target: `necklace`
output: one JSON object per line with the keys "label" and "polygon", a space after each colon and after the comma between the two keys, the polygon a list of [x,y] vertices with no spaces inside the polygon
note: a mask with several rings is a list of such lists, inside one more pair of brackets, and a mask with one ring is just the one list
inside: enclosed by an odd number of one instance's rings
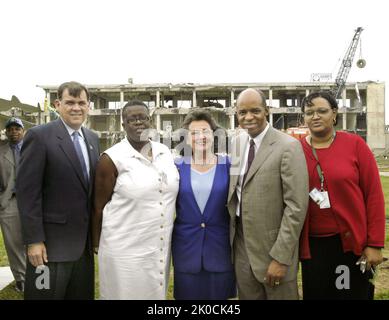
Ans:
{"label": "necklace", "polygon": [[201,156],[202,157],[197,157],[194,155],[192,155],[192,163],[198,166],[207,166],[215,164],[216,155],[211,155],[211,157],[205,157],[205,159]]}
{"label": "necklace", "polygon": [[[334,129],[333,133],[329,139],[325,141],[322,141],[318,144],[322,146],[323,146],[323,145],[327,147],[331,145],[334,140],[336,136],[336,132]],[[312,146],[310,147],[314,147],[313,144],[312,135],[310,135],[309,138],[309,144]],[[317,143],[316,144],[317,146]]]}

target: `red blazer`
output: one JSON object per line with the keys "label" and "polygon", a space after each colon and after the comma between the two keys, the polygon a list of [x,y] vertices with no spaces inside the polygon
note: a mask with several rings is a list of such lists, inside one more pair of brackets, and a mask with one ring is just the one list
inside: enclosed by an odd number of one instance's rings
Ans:
{"label": "red blazer", "polygon": [[[337,132],[335,140],[329,148],[318,156],[320,164],[325,176],[325,185],[329,195],[332,210],[340,231],[340,235],[344,252],[351,251],[357,255],[361,255],[363,250],[366,246],[379,247],[384,247],[385,233],[385,215],[384,198],[378,170],[374,156],[362,138],[357,135],[344,132]],[[306,139],[301,140],[307,163],[311,190],[315,187],[320,190],[320,182],[316,167],[317,162]],[[316,204],[310,198],[308,211],[300,239],[300,259],[310,259],[309,236],[309,226],[310,212]]]}

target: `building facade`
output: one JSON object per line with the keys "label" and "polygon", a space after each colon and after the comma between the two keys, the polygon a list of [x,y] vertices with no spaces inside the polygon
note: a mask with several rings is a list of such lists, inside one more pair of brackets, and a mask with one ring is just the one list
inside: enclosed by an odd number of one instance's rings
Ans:
{"label": "building facade", "polygon": [[[305,83],[243,83],[197,84],[190,83],[178,84],[136,84],[132,83],[115,85],[87,85],[91,96],[91,108],[87,122],[87,127],[97,132],[100,138],[103,151],[125,136],[121,124],[121,107],[128,101],[132,99],[138,99],[143,101],[149,106],[153,120],[153,124],[161,138],[166,137],[180,127],[186,114],[194,107],[206,108],[213,114],[217,122],[229,132],[237,126],[235,115],[235,105],[238,94],[246,88],[254,88],[262,90],[267,97],[267,104],[270,109],[269,121],[276,129],[285,130],[291,127],[297,127],[302,124],[302,119],[300,105],[302,99],[312,91],[332,89],[333,83],[309,82]],[[339,112],[337,129],[356,133],[363,137],[375,153],[382,153],[386,151],[385,122],[385,84],[381,82],[370,82],[348,83],[342,93],[342,97],[338,100],[339,104]],[[37,114],[24,114],[31,122],[35,115],[35,124],[50,121],[54,115],[51,110]],[[57,86],[39,85],[46,93],[46,104],[53,107],[53,103],[56,98]]]}

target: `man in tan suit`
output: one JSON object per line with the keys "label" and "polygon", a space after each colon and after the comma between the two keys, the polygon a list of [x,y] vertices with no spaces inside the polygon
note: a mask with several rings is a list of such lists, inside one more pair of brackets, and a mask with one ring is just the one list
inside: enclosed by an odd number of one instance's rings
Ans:
{"label": "man in tan suit", "polygon": [[9,141],[5,144],[0,146],[0,224],[11,270],[16,281],[16,290],[20,291],[24,291],[24,285],[26,265],[26,260],[25,249],[22,240],[20,220],[17,206],[15,185],[16,171],[19,159],[19,154],[24,135],[24,127],[22,121],[18,118],[12,117],[6,123],[6,135]]}
{"label": "man in tan suit", "polygon": [[299,141],[271,127],[265,119],[269,112],[266,103],[266,98],[262,92],[252,89],[246,89],[239,96],[237,100],[237,117],[242,133],[236,136],[232,144],[232,162],[228,206],[231,218],[230,231],[231,243],[233,250],[233,257],[240,299],[298,299],[297,282],[298,260],[298,245],[300,233],[304,222],[308,203],[308,178],[305,158]]}

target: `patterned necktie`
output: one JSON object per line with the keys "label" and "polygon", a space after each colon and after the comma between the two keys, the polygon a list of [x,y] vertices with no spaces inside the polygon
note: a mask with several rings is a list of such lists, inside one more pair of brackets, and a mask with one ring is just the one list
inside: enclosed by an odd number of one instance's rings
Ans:
{"label": "patterned necktie", "polygon": [[248,155],[247,164],[245,172],[242,183],[242,187],[243,187],[246,177],[252,163],[255,156],[255,143],[253,139],[250,139],[250,146]]}
{"label": "patterned necktie", "polygon": [[72,133],[73,138],[73,142],[77,155],[79,159],[84,177],[86,182],[90,181],[89,180],[89,176],[88,174],[86,165],[79,140],[80,139],[80,135],[78,131],[76,131]]}

